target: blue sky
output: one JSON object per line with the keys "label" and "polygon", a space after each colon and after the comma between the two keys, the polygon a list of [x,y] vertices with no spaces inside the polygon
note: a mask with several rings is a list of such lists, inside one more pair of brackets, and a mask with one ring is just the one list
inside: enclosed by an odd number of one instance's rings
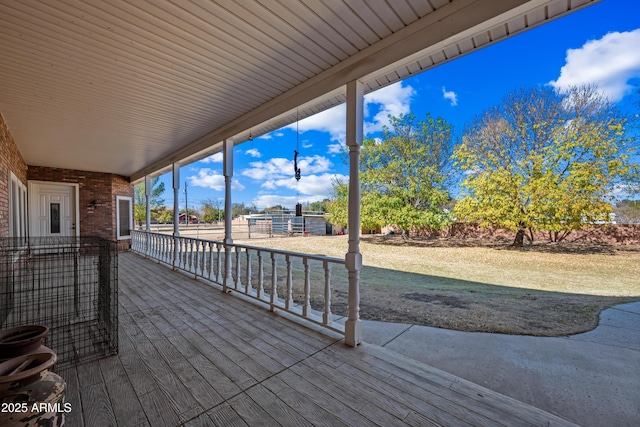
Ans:
{"label": "blue sky", "polygon": [[[640,85],[640,0],[605,0],[595,5],[443,65],[365,96],[365,137],[374,137],[386,122],[388,114],[413,113],[421,120],[427,112],[447,119],[459,135],[465,125],[485,109],[498,104],[507,93],[517,88],[551,84],[557,88],[580,84],[595,84],[613,101],[626,109],[638,108],[640,97],[636,93]],[[255,206],[259,209],[279,204],[292,209],[297,202],[306,203],[330,197],[333,179],[347,179],[348,169],[340,155],[340,147],[344,145],[345,107],[339,106],[298,122],[299,133],[295,124],[247,142],[235,148],[232,200]],[[188,183],[188,201],[190,208],[196,207],[206,200],[219,201],[225,197],[221,154],[181,167],[181,180]],[[163,197],[167,206],[174,205],[170,174],[162,176],[166,189]],[[299,161],[302,177],[298,183],[293,176],[293,151],[298,147]],[[180,209],[185,207],[185,193],[180,191]]]}

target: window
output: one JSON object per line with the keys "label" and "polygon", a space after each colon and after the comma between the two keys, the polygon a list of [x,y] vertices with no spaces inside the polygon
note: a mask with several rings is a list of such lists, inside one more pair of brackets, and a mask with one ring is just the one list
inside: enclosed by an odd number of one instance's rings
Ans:
{"label": "window", "polygon": [[132,219],[132,197],[118,196],[116,198],[116,206],[117,238],[118,240],[127,239],[131,239]]}
{"label": "window", "polygon": [[50,234],[60,234],[60,203],[50,203]]}
{"label": "window", "polygon": [[11,172],[9,172],[9,237],[27,238],[27,207],[26,186]]}

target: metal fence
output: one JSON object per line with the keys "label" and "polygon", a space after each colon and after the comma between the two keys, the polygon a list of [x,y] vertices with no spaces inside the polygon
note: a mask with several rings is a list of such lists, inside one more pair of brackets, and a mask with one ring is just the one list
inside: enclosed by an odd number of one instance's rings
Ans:
{"label": "metal fence", "polygon": [[48,327],[51,333],[44,343],[58,354],[59,365],[76,364],[118,353],[118,304],[117,251],[116,243],[95,237],[55,238],[0,239],[0,326],[4,328],[34,324],[40,324]]}

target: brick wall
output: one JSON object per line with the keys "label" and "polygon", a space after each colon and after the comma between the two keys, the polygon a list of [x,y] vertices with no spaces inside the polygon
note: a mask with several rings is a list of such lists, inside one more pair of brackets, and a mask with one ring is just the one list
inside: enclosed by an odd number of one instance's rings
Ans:
{"label": "brick wall", "polygon": [[0,113],[0,237],[8,237],[9,233],[9,172],[11,171],[20,181],[26,185],[27,179],[27,168],[23,158],[18,149],[16,144],[2,115]]}
{"label": "brick wall", "polygon": [[[79,199],[78,203],[80,215],[79,222],[81,236],[98,236],[110,240],[116,240],[116,196],[124,196],[133,197],[133,187],[125,177],[112,174],[34,166],[29,166],[27,175],[29,180],[48,181],[77,184],[79,185]],[[128,240],[120,245],[123,249],[129,244]]]}

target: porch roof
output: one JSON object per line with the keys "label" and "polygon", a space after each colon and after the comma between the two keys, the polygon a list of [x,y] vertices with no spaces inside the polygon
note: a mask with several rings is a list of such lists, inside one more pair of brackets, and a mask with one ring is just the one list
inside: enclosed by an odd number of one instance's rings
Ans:
{"label": "porch roof", "polygon": [[28,165],[117,173],[138,180],[148,174],[158,174],[175,161],[193,161],[221,150],[221,141],[231,137],[236,144],[278,128],[343,102],[345,83],[360,78],[370,92],[598,1],[594,0],[402,0],[369,2],[348,0],[304,1],[118,2],[95,0],[72,1],[56,0],[44,2],[9,0],[0,3],[0,108]]}
{"label": "porch roof", "polygon": [[68,425],[170,426],[255,425],[574,425],[567,421],[434,368],[416,362],[377,346],[364,344],[355,349],[347,348],[340,338],[316,332],[131,253],[120,253],[119,258],[120,346],[119,355],[59,371],[68,384],[66,400],[73,408],[66,416]]}

